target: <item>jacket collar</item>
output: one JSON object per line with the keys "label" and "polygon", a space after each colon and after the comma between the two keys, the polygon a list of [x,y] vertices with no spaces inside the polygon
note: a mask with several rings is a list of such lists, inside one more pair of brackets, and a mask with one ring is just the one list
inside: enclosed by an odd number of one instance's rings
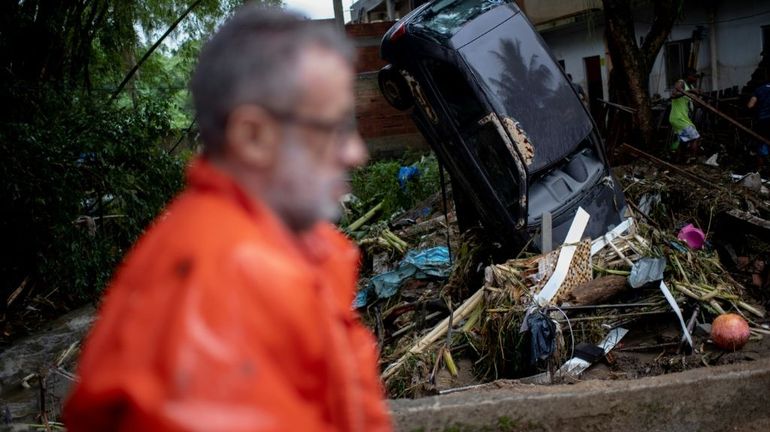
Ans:
{"label": "jacket collar", "polygon": [[261,229],[266,231],[283,246],[295,250],[311,261],[316,263],[324,261],[335,251],[324,239],[333,228],[329,223],[320,223],[306,232],[299,234],[292,232],[267,204],[256,198],[251,196],[230,176],[218,168],[204,157],[198,157],[192,161],[187,170],[187,183],[190,190],[198,192],[215,194],[230,201],[248,214]]}

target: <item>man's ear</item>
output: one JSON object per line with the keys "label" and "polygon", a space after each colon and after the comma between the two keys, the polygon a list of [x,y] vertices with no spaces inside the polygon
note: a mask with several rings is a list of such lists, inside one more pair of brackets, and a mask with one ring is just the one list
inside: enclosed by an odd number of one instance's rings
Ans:
{"label": "man's ear", "polygon": [[241,105],[231,111],[225,126],[226,151],[236,158],[240,162],[253,167],[268,168],[272,166],[276,157],[280,139],[280,129],[278,124],[268,112],[258,106],[250,105]]}

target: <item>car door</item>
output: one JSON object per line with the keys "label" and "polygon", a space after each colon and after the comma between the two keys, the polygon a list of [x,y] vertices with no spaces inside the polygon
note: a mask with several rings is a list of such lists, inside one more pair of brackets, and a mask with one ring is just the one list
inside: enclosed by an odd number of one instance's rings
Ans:
{"label": "car door", "polygon": [[440,127],[448,140],[459,141],[468,160],[464,162],[475,168],[469,171],[476,173],[473,189],[470,193],[477,196],[477,206],[481,208],[480,213],[490,215],[487,222],[493,224],[502,224],[507,231],[514,227],[518,229],[525,227],[527,211],[526,188],[526,171],[518,162],[512,146],[500,120],[495,113],[490,111],[479,92],[474,90],[472,79],[470,75],[462,73],[460,68],[450,62],[427,57],[423,62],[424,73],[428,78],[435,95],[450,124]]}

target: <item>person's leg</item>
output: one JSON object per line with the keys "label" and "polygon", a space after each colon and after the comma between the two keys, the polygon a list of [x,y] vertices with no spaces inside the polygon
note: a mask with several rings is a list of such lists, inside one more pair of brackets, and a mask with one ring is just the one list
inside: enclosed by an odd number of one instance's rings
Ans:
{"label": "person's leg", "polygon": [[689,154],[690,152],[690,157],[697,157],[700,147],[700,138],[692,140],[688,143]]}
{"label": "person's leg", "polygon": [[691,125],[686,127],[680,132],[678,136],[680,141],[683,143],[686,148],[687,155],[686,157],[690,158],[694,158],[697,154],[699,148],[699,144],[700,136],[697,130],[694,126]]}
{"label": "person's leg", "polygon": [[669,152],[670,160],[677,163],[679,162],[681,150],[682,145],[679,139],[678,134],[674,133],[673,135],[673,139],[669,147]]}
{"label": "person's leg", "polygon": [[[770,146],[765,142],[759,141],[757,147],[757,154],[756,158],[757,168],[757,172],[763,171],[765,166],[766,161],[770,152]],[[764,119],[762,120],[758,120],[755,127],[757,134],[765,138],[770,138],[770,119]]]}

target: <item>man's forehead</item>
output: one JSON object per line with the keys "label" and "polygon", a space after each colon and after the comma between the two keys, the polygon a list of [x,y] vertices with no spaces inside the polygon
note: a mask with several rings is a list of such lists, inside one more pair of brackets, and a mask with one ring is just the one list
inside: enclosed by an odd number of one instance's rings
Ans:
{"label": "man's forehead", "polygon": [[318,47],[309,47],[300,54],[298,61],[298,66],[299,78],[307,80],[314,79],[325,79],[337,77],[343,80],[352,80],[353,68],[349,61],[340,54],[332,50]]}
{"label": "man's forehead", "polygon": [[335,51],[319,47],[309,47],[300,55],[297,65],[296,77],[302,91],[301,99],[306,102],[325,103],[330,104],[337,103],[341,104],[352,103],[349,99],[353,97],[354,70],[352,64],[343,56]]}

